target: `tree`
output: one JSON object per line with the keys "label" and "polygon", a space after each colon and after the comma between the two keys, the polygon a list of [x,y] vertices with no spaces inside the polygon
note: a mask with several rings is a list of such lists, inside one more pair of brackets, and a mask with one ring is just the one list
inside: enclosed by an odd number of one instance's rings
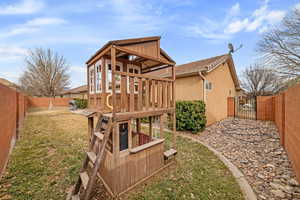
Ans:
{"label": "tree", "polygon": [[280,91],[284,85],[281,80],[277,73],[270,69],[263,67],[260,66],[256,64],[256,65],[248,67],[242,73],[241,87],[251,96],[258,96],[271,95],[276,93]]}
{"label": "tree", "polygon": [[258,52],[262,54],[262,57],[266,64],[273,67],[281,76],[288,78],[296,78],[300,76],[300,9],[294,9],[292,13],[286,16],[282,21],[281,25],[273,29],[264,35],[262,40],[258,44]]}
{"label": "tree", "polygon": [[26,69],[22,75],[19,80],[22,90],[26,93],[33,96],[37,96],[54,97],[59,94],[69,86],[69,80],[70,78],[68,72],[68,67],[65,58],[55,53],[49,49],[46,50],[41,48],[37,48],[29,51],[29,56],[25,59],[26,65]]}

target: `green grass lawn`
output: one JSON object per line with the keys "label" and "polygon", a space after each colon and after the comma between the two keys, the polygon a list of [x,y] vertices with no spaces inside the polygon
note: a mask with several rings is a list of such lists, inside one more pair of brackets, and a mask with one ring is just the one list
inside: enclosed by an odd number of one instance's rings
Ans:
{"label": "green grass lawn", "polygon": [[[46,112],[32,113],[27,116],[23,129],[21,133],[21,138],[18,142],[13,152],[5,175],[0,182],[0,200],[10,199],[15,200],[59,200],[64,199],[69,188],[75,182],[84,157],[84,151],[87,146],[87,119],[81,116],[72,114],[64,110],[59,110],[54,112]],[[178,153],[177,158],[177,164],[157,175],[122,198],[125,199],[134,199],[138,200],[151,199],[155,200],[166,199],[220,199],[225,200],[244,199],[240,190],[234,178],[222,162],[218,160],[216,156],[206,148],[199,144],[183,138],[178,137],[177,142]],[[171,139],[170,134],[166,133],[168,144]]]}

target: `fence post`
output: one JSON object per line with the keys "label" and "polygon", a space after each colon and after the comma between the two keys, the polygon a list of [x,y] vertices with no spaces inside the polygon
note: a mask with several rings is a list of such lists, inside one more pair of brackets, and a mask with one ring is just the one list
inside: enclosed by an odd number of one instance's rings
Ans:
{"label": "fence post", "polygon": [[285,107],[285,92],[283,92],[282,95],[282,122],[281,126],[282,132],[281,144],[285,149],[285,113],[286,115],[285,110],[286,110]]}

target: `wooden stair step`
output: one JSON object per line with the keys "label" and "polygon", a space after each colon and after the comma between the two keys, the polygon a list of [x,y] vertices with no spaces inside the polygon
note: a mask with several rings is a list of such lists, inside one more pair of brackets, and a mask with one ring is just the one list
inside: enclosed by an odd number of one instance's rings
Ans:
{"label": "wooden stair step", "polygon": [[101,140],[103,140],[104,136],[105,135],[100,132],[95,132],[94,134]]}
{"label": "wooden stair step", "polygon": [[71,200],[80,200],[80,198],[78,194],[77,195],[73,195]]}
{"label": "wooden stair step", "polygon": [[88,172],[83,172],[79,174],[81,175],[80,176],[82,183],[82,184],[84,188],[85,189],[86,189],[89,181],[89,177],[87,173]]}
{"label": "wooden stair step", "polygon": [[87,152],[87,155],[91,162],[94,164],[96,160],[96,154],[93,152]]}
{"label": "wooden stair step", "polygon": [[170,149],[166,151],[165,150],[164,155],[165,159],[167,159],[171,157],[172,156],[177,154],[177,151],[174,149]]}

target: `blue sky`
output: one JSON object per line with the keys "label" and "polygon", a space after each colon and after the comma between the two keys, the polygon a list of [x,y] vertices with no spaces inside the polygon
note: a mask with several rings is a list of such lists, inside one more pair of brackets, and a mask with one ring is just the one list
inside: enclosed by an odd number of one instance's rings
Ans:
{"label": "blue sky", "polygon": [[24,61],[28,49],[38,47],[50,48],[66,57],[70,67],[71,81],[71,86],[78,86],[85,83],[85,61],[108,40],[158,35],[162,36],[161,45],[178,64],[194,61],[228,52],[227,45],[230,41],[236,47],[243,43],[243,48],[234,54],[234,59],[237,71],[241,72],[244,68],[254,63],[257,57],[255,50],[256,43],[261,38],[262,34],[278,24],[283,17],[296,7],[300,8],[300,0],[191,0],[63,0],[0,0],[0,76],[16,82],[25,68]]}

